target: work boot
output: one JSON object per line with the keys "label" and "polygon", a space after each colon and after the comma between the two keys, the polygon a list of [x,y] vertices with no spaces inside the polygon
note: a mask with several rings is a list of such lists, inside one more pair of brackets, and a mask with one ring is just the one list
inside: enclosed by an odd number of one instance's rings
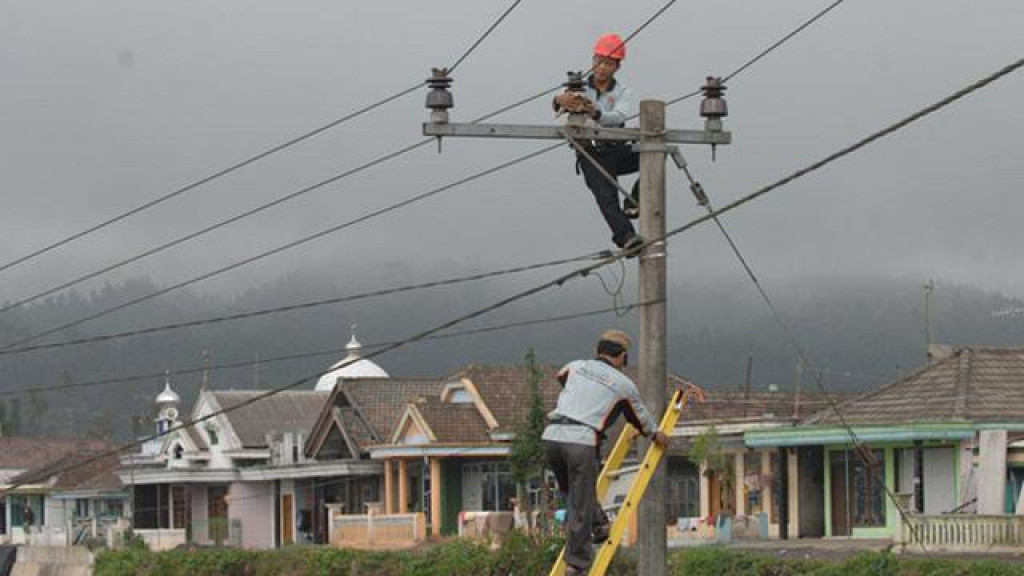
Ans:
{"label": "work boot", "polygon": [[623,198],[623,213],[630,219],[635,219],[639,218],[639,181],[637,180],[633,186],[630,195]]}
{"label": "work boot", "polygon": [[583,568],[579,568],[571,565],[567,565],[565,573],[566,576],[583,576],[587,574],[588,570]]}
{"label": "work boot", "polygon": [[634,258],[640,254],[644,240],[640,235],[633,235],[625,242],[622,248],[627,258]]}
{"label": "work boot", "polygon": [[602,544],[610,537],[610,524],[606,522],[593,527],[592,538],[593,544]]}

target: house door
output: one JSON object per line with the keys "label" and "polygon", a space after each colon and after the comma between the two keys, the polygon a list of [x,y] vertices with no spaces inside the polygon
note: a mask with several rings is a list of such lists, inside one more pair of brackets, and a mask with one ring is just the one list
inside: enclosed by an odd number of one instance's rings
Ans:
{"label": "house door", "polygon": [[281,515],[282,545],[294,544],[294,508],[293,495],[289,493],[281,495]]}
{"label": "house door", "polygon": [[708,471],[707,474],[709,491],[708,495],[709,501],[709,513],[711,517],[717,517],[721,512],[721,487],[717,476],[714,472]]}
{"label": "house door", "polygon": [[848,452],[832,452],[830,460],[831,494],[830,502],[831,506],[831,536],[850,536],[848,504],[848,483],[847,474],[849,470],[847,459]]}
{"label": "house door", "polygon": [[227,487],[223,486],[210,486],[208,489],[208,539],[220,547],[228,538],[228,504],[225,498],[227,495]]}

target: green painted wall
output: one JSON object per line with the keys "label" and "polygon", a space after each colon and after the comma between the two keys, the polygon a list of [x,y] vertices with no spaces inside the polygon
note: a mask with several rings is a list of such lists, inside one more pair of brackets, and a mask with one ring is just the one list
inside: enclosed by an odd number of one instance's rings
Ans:
{"label": "green painted wall", "polygon": [[442,511],[441,535],[456,535],[458,530],[458,515],[462,508],[462,460],[449,458],[442,462],[443,489],[441,497]]}

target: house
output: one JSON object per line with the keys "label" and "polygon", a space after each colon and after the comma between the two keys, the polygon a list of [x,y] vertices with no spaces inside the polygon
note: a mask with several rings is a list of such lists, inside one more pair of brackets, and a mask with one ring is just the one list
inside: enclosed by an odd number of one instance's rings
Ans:
{"label": "house", "polygon": [[[666,460],[668,491],[668,517],[675,530],[669,530],[669,541],[716,537],[713,520],[723,514],[738,522],[765,517],[764,524],[757,520],[755,530],[744,533],[737,530],[737,536],[775,538],[786,533],[782,509],[783,469],[788,474],[803,474],[807,482],[814,477],[815,465],[810,457],[798,462],[795,457],[782,462],[780,452],[775,447],[750,447],[745,442],[745,435],[752,432],[788,429],[798,422],[801,414],[815,413],[828,403],[818,394],[781,392],[773,388],[768,391],[709,390],[703,402],[691,401],[674,428]],[[698,464],[693,461],[695,444],[702,444],[712,458]]]}
{"label": "house", "polygon": [[0,488],[5,494],[0,500],[0,542],[29,543],[48,545],[69,545],[81,542],[88,537],[105,537],[107,527],[125,516],[129,495],[115,474],[118,464],[116,456],[102,456],[115,448],[105,441],[68,439],[16,438],[0,438]]}
{"label": "house", "polygon": [[[140,452],[122,456],[120,477],[134,492],[133,529],[154,548],[171,548],[185,543],[226,544],[248,548],[271,548],[289,544],[327,542],[325,503],[336,503],[358,510],[364,502],[378,500],[382,464],[360,457],[358,451],[332,454],[322,460],[307,459],[304,447],[336,381],[345,378],[380,379],[383,370],[357,354],[361,346],[353,335],[347,347],[348,355],[320,378],[314,390],[286,390],[264,398],[265,390],[202,390],[186,418],[179,418],[178,404],[181,400],[166,382],[164,391],[156,397],[158,438],[143,445]],[[222,410],[231,410],[193,425],[188,425]]]}
{"label": "house", "polygon": [[893,500],[899,501],[911,522],[952,514],[962,517],[965,513],[1014,514],[1024,478],[1024,454],[1015,442],[1024,430],[1024,349],[961,348],[906,377],[867,394],[839,403],[842,419],[829,407],[800,421],[797,426],[745,431],[743,440],[746,448],[777,450],[795,457],[800,463],[809,460],[818,473],[789,476],[790,534],[805,536],[891,538],[901,541],[907,536],[901,514]]}

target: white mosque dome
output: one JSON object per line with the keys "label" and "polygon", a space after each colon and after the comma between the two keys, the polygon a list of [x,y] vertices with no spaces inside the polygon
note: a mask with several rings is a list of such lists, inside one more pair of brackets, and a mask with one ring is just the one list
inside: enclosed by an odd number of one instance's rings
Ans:
{"label": "white mosque dome", "polygon": [[155,402],[158,405],[176,405],[180,403],[180,396],[171,389],[170,385],[169,376],[165,381],[165,389],[156,397]]}
{"label": "white mosque dome", "polygon": [[344,379],[389,378],[388,374],[378,365],[370,360],[362,358],[358,355],[362,347],[356,338],[353,326],[353,332],[350,340],[346,347],[348,353],[345,358],[331,366],[331,370],[319,378],[314,390],[321,391],[332,391],[339,378]]}

